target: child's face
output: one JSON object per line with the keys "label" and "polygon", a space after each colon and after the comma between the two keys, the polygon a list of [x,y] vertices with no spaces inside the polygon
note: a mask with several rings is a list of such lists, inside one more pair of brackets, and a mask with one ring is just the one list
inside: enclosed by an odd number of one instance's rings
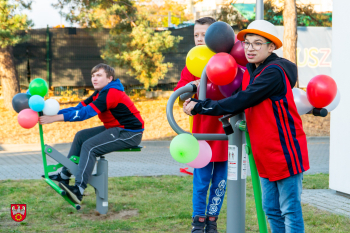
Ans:
{"label": "child's face", "polygon": [[199,24],[195,24],[194,29],[194,38],[195,44],[196,46],[201,45],[205,45],[205,34],[209,26],[208,24],[201,25]]}
{"label": "child's face", "polygon": [[100,91],[113,80],[113,76],[107,77],[107,74],[104,69],[101,68],[96,72],[92,74],[92,78],[91,78],[94,89]]}
{"label": "child's face", "polygon": [[266,44],[267,40],[263,37],[258,35],[247,35],[245,39],[246,45],[250,44],[248,48],[244,48],[245,54],[246,57],[249,63],[253,63],[257,66],[264,62],[267,57],[271,55],[271,54],[275,48],[275,44],[271,43]]}

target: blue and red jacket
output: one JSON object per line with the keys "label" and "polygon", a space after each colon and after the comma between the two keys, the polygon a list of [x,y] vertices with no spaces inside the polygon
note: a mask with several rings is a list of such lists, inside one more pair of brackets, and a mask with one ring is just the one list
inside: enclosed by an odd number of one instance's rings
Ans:
{"label": "blue and red jacket", "polygon": [[296,84],[297,70],[295,64],[272,53],[261,65],[256,68],[254,64],[248,64],[246,72],[244,73],[241,90],[229,97],[218,101],[214,101],[207,99],[204,101],[193,100],[198,102],[192,112],[194,114],[222,115],[227,114],[236,114],[245,111],[246,115],[247,125],[251,141],[252,149],[259,175],[272,181],[280,180],[305,171],[309,169],[308,155],[306,137],[302,127],[302,122],[295,105],[292,90],[292,86]]}
{"label": "blue and red jacket", "polygon": [[119,79],[118,79],[111,82],[100,91],[96,91],[89,97],[80,103],[75,107],[68,108],[60,110],[58,114],[64,114],[64,121],[82,121],[97,115],[103,123],[106,129],[114,127],[122,128],[128,131],[136,132],[140,132],[144,130],[144,122],[139,112],[129,97],[125,94],[124,89]]}

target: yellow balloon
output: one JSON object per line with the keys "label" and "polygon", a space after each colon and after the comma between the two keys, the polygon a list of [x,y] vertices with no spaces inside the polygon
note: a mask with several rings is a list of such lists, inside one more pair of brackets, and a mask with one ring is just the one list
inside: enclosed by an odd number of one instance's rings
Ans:
{"label": "yellow balloon", "polygon": [[186,65],[191,74],[192,74],[197,77],[201,77],[202,72],[205,66],[213,55],[215,55],[215,53],[210,50],[206,45],[200,45],[192,48],[188,53],[186,59]]}

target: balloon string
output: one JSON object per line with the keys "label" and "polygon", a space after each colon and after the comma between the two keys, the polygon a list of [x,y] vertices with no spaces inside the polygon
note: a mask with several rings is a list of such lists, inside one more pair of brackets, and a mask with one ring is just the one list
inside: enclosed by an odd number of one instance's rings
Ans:
{"label": "balloon string", "polygon": [[180,172],[183,173],[190,175],[193,175],[193,173],[192,173],[186,170],[188,170],[188,167],[184,168],[180,168]]}

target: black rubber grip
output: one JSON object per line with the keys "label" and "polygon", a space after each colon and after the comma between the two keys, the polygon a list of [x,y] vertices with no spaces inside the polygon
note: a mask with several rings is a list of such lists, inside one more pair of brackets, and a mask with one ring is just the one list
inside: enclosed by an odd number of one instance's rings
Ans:
{"label": "black rubber grip", "polygon": [[226,125],[228,126],[224,126],[223,128],[225,132],[226,135],[229,135],[234,133],[233,127],[230,125]]}
{"label": "black rubber grip", "polygon": [[326,117],[328,114],[328,110],[324,108],[315,108],[312,110],[312,114],[315,116]]}

